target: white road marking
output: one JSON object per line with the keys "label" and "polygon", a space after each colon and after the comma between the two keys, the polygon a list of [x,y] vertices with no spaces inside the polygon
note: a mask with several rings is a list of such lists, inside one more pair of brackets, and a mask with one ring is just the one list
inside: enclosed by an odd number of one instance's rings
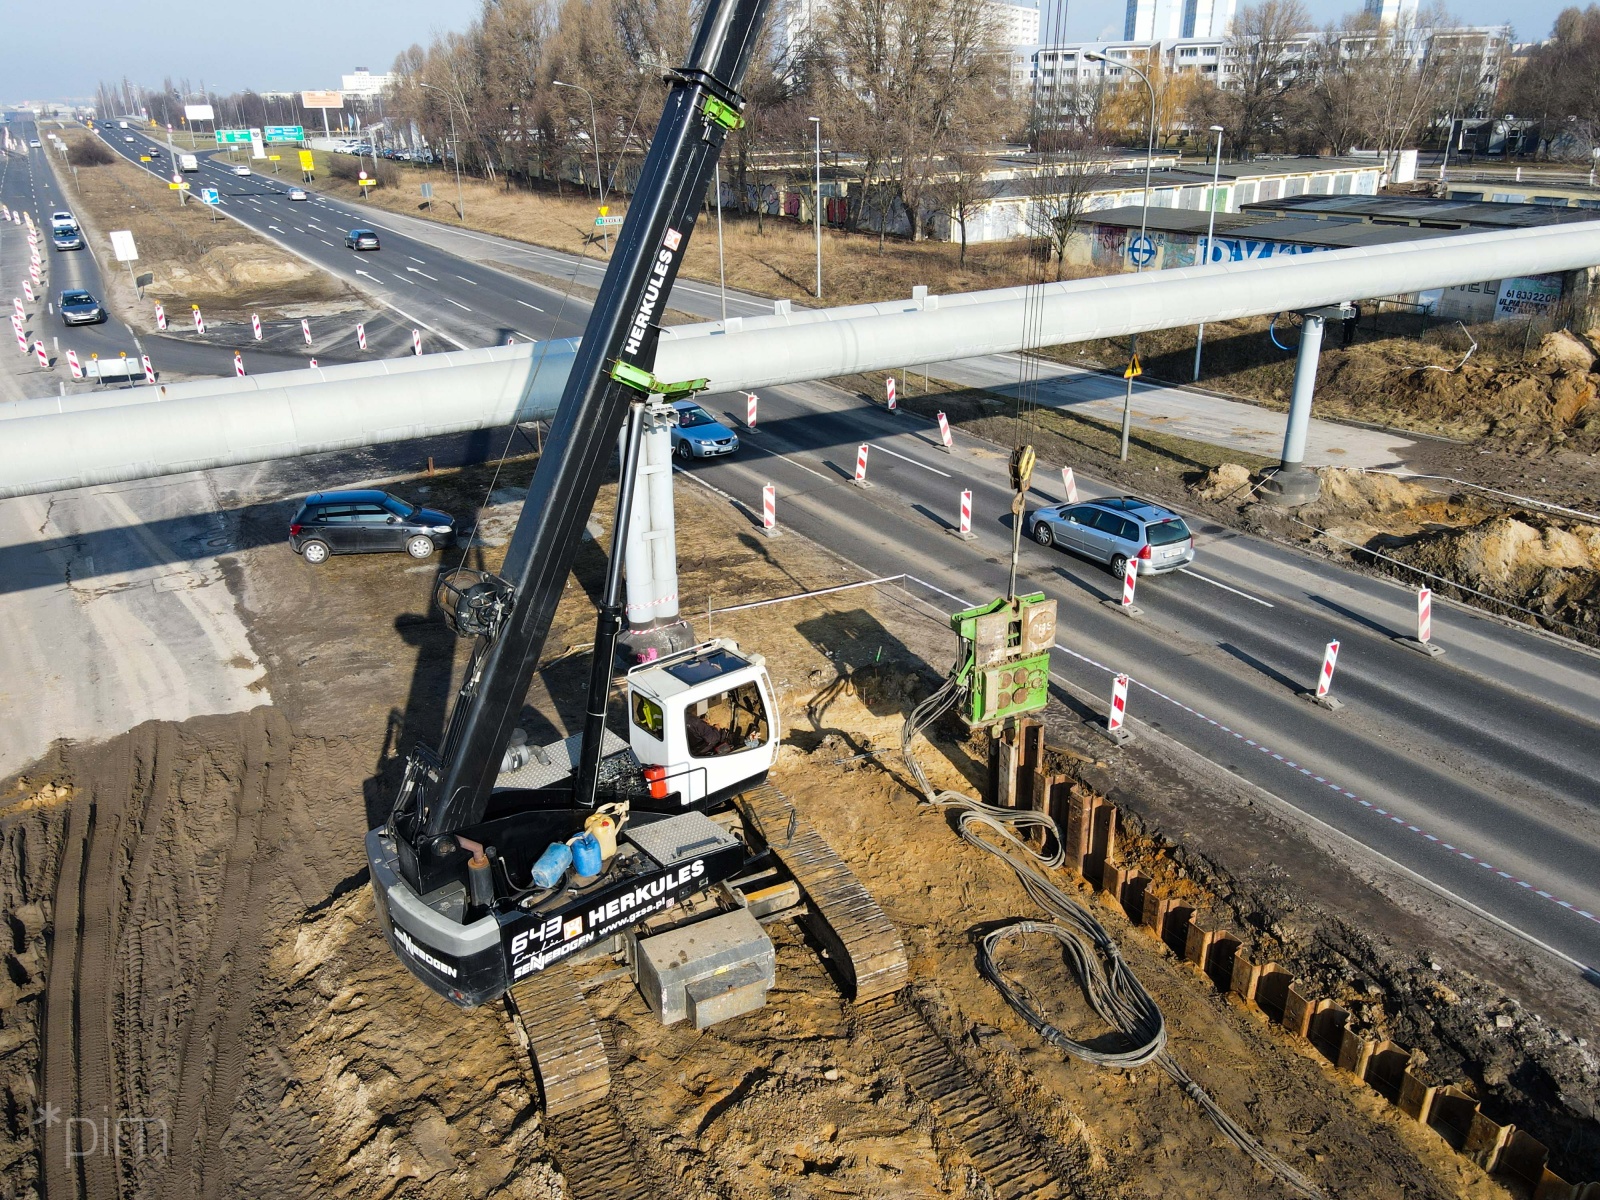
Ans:
{"label": "white road marking", "polygon": [[1195,572],[1186,568],[1178,568],[1180,572],[1191,576],[1269,608],[1275,608],[1274,604],[1248,593]]}
{"label": "white road marking", "polygon": [[470,308],[448,297],[442,297],[448,302],[463,310],[463,311],[472,312]]}
{"label": "white road marking", "polygon": [[[795,458],[772,449],[764,447],[768,453],[785,461],[829,483],[837,482],[836,477],[825,474],[812,468]],[[743,440],[759,446],[762,441],[748,429],[743,436]],[[770,431],[766,431],[762,436],[770,436]]]}
{"label": "white road marking", "polygon": [[427,265],[425,261],[408,255],[407,257],[413,262],[422,265]]}
{"label": "white road marking", "polygon": [[405,268],[408,272],[417,274],[434,282],[438,282],[438,279],[424,272],[412,267]]}
{"label": "white road marking", "polygon": [[533,311],[543,313],[545,310],[520,299],[515,302],[525,307],[532,309]]}
{"label": "white road marking", "polygon": [[464,276],[457,275],[456,277],[474,286],[478,286],[478,282]]}
{"label": "white road marking", "polygon": [[952,478],[949,474],[927,465],[909,457],[877,444],[873,444],[874,449],[930,471],[945,478]]}

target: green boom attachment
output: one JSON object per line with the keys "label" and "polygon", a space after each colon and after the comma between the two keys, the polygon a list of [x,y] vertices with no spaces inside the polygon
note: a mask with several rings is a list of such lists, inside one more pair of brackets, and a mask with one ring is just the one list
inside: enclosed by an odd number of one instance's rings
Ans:
{"label": "green boom attachment", "polygon": [[1008,601],[1004,598],[952,615],[951,624],[961,641],[961,671],[965,684],[962,716],[971,727],[987,725],[1015,715],[1042,710],[1048,701],[1050,653],[1055,641],[1056,601],[1037,593]]}

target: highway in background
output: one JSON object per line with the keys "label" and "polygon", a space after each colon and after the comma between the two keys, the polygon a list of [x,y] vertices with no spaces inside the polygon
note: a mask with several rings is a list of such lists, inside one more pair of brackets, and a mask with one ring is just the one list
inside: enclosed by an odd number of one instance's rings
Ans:
{"label": "highway in background", "polygon": [[[1600,964],[1600,821],[1593,780],[1600,777],[1600,660],[1588,652],[1470,612],[1437,606],[1434,636],[1449,652],[1435,661],[1405,649],[1394,639],[1414,631],[1414,593],[1220,527],[1200,526],[1194,570],[1140,582],[1138,620],[1103,605],[1120,590],[1104,568],[1024,543],[1024,579],[1062,601],[1058,678],[1103,711],[1111,668],[1134,677],[1131,715],[1579,964]],[[734,458],[690,465],[687,473],[754,509],[767,481],[778,489],[779,523],[836,550],[873,576],[909,572],[944,590],[950,607],[978,602],[1004,590],[1010,537],[1004,449],[961,437],[954,455],[938,448],[932,426],[819,382],[763,393],[760,423]],[[207,162],[198,181],[225,190],[226,210],[358,283],[463,344],[488,344],[508,328],[533,339],[579,332],[586,305],[394,231],[403,222],[372,218],[331,200],[289,203],[286,182],[231,176],[221,163]],[[1343,645],[1333,692],[1347,704],[1339,713],[1324,712],[1296,695],[1314,682],[1326,642]],[[342,248],[342,232],[355,224],[383,230],[384,251],[358,256]],[[949,537],[962,489],[974,491],[976,541]],[[672,304],[692,312],[721,304],[715,290],[696,285]],[[847,483],[860,442],[872,445],[869,490]],[[770,311],[770,303],[736,296],[729,313]],[[742,399],[721,395],[706,403],[742,419]],[[1036,503],[1062,499],[1042,467]],[[1086,495],[1110,490],[1084,477]],[[509,326],[522,307],[535,316]],[[408,281],[425,270],[427,288]]]}

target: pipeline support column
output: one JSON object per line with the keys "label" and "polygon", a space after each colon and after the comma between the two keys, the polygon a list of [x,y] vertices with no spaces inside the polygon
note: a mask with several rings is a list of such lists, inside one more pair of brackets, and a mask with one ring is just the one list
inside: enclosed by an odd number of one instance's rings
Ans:
{"label": "pipeline support column", "polygon": [[1320,493],[1320,480],[1315,471],[1305,466],[1304,460],[1325,319],[1342,319],[1348,312],[1347,305],[1304,311],[1297,353],[1296,366],[1280,466],[1261,488],[1262,495],[1289,508],[1315,501]]}

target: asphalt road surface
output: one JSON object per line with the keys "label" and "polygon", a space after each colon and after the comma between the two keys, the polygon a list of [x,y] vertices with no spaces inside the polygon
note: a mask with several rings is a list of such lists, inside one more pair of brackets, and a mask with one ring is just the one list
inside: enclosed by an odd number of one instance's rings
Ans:
{"label": "asphalt road surface", "polygon": [[[1024,542],[1022,581],[1062,601],[1056,676],[1092,720],[1103,714],[1113,670],[1133,677],[1129,714],[1240,776],[1576,964],[1600,964],[1600,819],[1593,780],[1600,777],[1600,659],[1586,651],[1449,605],[1435,605],[1434,638],[1448,653],[1434,660],[1404,648],[1396,639],[1414,631],[1414,593],[1227,529],[1199,527],[1197,561],[1189,571],[1140,580],[1137,620],[1103,605],[1121,590],[1103,567]],[[1005,449],[958,436],[954,454],[943,452],[932,427],[907,413],[894,415],[824,383],[763,393],[760,422],[736,457],[688,465],[687,474],[754,509],[767,482],[778,488],[778,522],[840,552],[869,575],[909,573],[932,585],[935,603],[964,607],[1003,592],[1010,547]],[[579,332],[584,305],[441,248],[445,238],[463,239],[487,254],[541,256],[591,282],[566,256],[514,247],[462,231],[397,232],[422,224],[385,214],[374,220],[332,201],[288,202],[288,182],[231,176],[220,164],[206,163],[196,184],[219,186],[228,211],[362,285],[437,336],[478,345],[509,332],[533,339]],[[1297,695],[1314,683],[1326,642],[1342,644],[1333,691],[1346,708],[1330,714]],[[357,255],[343,248],[342,232],[357,224],[381,230],[383,251]],[[949,537],[963,488],[973,491],[976,541]],[[672,305],[690,312],[721,309],[715,289],[679,289]],[[848,483],[860,443],[871,445],[869,490]],[[742,398],[712,396],[707,404],[742,422]],[[771,311],[758,298],[734,297],[729,312]],[[1042,467],[1035,503],[1061,499]],[[1109,490],[1080,476],[1088,496]]]}

